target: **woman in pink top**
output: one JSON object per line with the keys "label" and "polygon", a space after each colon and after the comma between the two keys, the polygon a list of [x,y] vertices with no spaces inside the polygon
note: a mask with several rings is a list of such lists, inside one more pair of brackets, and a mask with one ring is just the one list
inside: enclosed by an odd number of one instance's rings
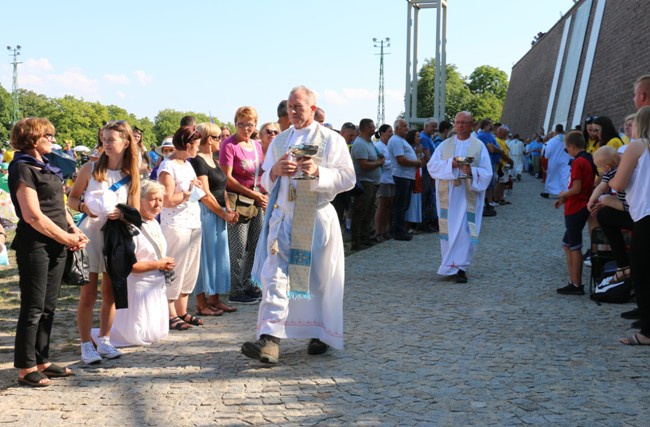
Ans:
{"label": "woman in pink top", "polygon": [[242,222],[241,216],[238,224],[228,225],[228,236],[230,253],[231,273],[231,287],[229,299],[229,303],[252,304],[257,303],[261,295],[260,290],[251,282],[250,277],[256,248],[263,223],[263,211],[266,207],[268,197],[260,186],[260,178],[263,172],[261,166],[264,160],[264,156],[261,144],[251,137],[257,126],[258,114],[253,107],[244,106],[239,108],[235,115],[236,133],[223,141],[219,155],[219,163],[227,177],[227,191],[252,199],[258,208],[258,214],[247,222]]}

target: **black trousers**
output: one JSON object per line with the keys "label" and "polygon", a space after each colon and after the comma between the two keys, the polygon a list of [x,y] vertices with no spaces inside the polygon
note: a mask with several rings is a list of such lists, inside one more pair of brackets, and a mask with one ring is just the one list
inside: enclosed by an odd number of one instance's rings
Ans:
{"label": "black trousers", "polygon": [[650,243],[650,216],[647,216],[634,223],[630,254],[631,266],[631,273],[636,296],[637,303],[640,310],[641,332],[645,337],[650,337],[650,266],[647,255],[645,251]]}
{"label": "black trousers", "polygon": [[352,244],[358,244],[370,240],[371,231],[376,209],[376,193],[379,185],[369,182],[361,181],[364,190],[363,193],[353,197],[351,209],[351,226]]}
{"label": "black trousers", "polygon": [[59,295],[62,277],[64,271],[67,253],[64,245],[53,242],[43,247],[27,249],[17,248],[16,255],[19,274],[19,283],[21,294],[21,301],[15,340],[14,367],[24,369],[49,362],[49,356],[50,336],[53,324],[55,307]]}
{"label": "black trousers", "polygon": [[597,212],[596,217],[601,228],[606,236],[616,260],[617,267],[621,268],[630,266],[629,258],[625,246],[625,242],[620,228],[633,229],[634,223],[629,212],[622,211],[609,207],[603,207]]}
{"label": "black trousers", "polygon": [[395,236],[403,235],[406,233],[405,226],[405,216],[410,204],[411,196],[413,189],[415,180],[413,179],[404,178],[393,176],[395,184],[395,193],[393,205],[393,226],[392,231]]}

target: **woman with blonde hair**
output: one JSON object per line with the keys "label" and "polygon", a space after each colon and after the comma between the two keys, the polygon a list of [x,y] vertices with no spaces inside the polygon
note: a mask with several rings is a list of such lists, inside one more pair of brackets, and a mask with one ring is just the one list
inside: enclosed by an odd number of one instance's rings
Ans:
{"label": "woman with blonde hair", "polygon": [[206,191],[206,195],[200,200],[202,237],[201,244],[200,267],[195,290],[197,315],[212,316],[217,316],[227,312],[234,312],[237,308],[231,307],[220,301],[220,295],[230,291],[230,264],[228,242],[228,232],[226,224],[235,224],[238,219],[238,214],[230,209],[226,191],[226,176],[212,155],[219,151],[221,141],[220,137],[221,129],[214,123],[202,123],[196,126],[202,136],[197,155],[190,161],[198,179]]}
{"label": "woman with blonde hair", "polygon": [[[121,356],[120,352],[111,345],[109,336],[115,314],[114,296],[111,279],[107,273],[103,255],[104,235],[102,228],[107,221],[121,218],[121,213],[115,206],[119,203],[125,203],[139,210],[140,203],[140,179],[138,167],[138,152],[131,127],[126,121],[111,121],[104,126],[101,133],[104,150],[96,162],[87,162],[80,170],[67,202],[68,207],[84,214],[78,226],[91,240],[86,248],[89,260],[90,282],[81,287],[77,313],[78,328],[81,340],[81,354],[83,363],[92,364],[101,362],[102,358],[112,359]],[[99,273],[102,273],[102,299],[100,313],[100,326],[97,349],[94,346],[91,337],[91,330],[93,322],[93,310],[97,297]]]}
{"label": "woman with blonde hair", "polygon": [[261,126],[259,134],[263,152],[265,156],[268,148],[273,140],[281,131],[278,122],[267,122]]}
{"label": "woman with blonde hair", "polygon": [[650,243],[650,199],[648,195],[650,191],[650,138],[650,107],[646,106],[638,109],[632,130],[632,136],[637,139],[632,140],[624,152],[615,176],[609,181],[609,186],[617,191],[625,191],[630,215],[634,221],[630,251],[630,264],[632,281],[634,288],[640,316],[639,324],[640,331],[629,337],[622,338],[621,343],[628,345],[650,345],[650,265],[647,261],[647,248]]}
{"label": "woman with blonde hair", "polygon": [[252,107],[245,106],[239,108],[235,114],[236,133],[222,142],[219,161],[220,165],[227,177],[227,189],[230,193],[234,193],[246,203],[252,201],[258,209],[256,215],[245,219],[240,215],[239,223],[228,226],[228,232],[231,268],[231,290],[229,299],[230,303],[251,304],[257,303],[261,297],[261,291],[251,282],[250,277],[257,244],[263,223],[263,211],[266,207],[268,198],[260,184],[264,156],[261,144],[251,137],[257,126],[258,112]]}

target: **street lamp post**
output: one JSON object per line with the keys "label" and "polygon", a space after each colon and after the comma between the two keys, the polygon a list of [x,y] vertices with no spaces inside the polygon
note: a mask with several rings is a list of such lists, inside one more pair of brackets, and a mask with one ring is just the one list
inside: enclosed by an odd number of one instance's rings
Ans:
{"label": "street lamp post", "polygon": [[17,85],[18,73],[18,66],[21,62],[17,60],[20,53],[21,45],[14,46],[16,47],[7,46],[7,50],[12,51],[13,61],[11,64],[13,65],[13,73],[12,96],[12,103],[11,120],[13,126],[18,120],[19,112],[18,83]]}
{"label": "street lamp post", "polygon": [[384,91],[384,46],[390,47],[390,38],[386,37],[385,39],[380,40],[373,38],[374,48],[380,48],[380,68],[379,81],[378,100],[378,104],[377,119],[376,126],[378,127],[384,124],[385,116]]}

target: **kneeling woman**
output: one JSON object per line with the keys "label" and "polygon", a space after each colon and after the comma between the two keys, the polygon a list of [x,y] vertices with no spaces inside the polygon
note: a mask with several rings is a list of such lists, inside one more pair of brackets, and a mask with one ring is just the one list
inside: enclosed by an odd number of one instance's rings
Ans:
{"label": "kneeling woman", "polygon": [[169,329],[167,301],[165,288],[165,272],[172,272],[175,266],[174,259],[166,256],[166,243],[159,225],[155,218],[161,212],[165,188],[155,181],[145,180],[141,186],[140,210],[143,221],[140,234],[134,237],[136,261],[128,278],[128,308],[117,310],[111,331],[110,337],[112,345],[116,347],[146,345],[159,341],[167,337]]}

